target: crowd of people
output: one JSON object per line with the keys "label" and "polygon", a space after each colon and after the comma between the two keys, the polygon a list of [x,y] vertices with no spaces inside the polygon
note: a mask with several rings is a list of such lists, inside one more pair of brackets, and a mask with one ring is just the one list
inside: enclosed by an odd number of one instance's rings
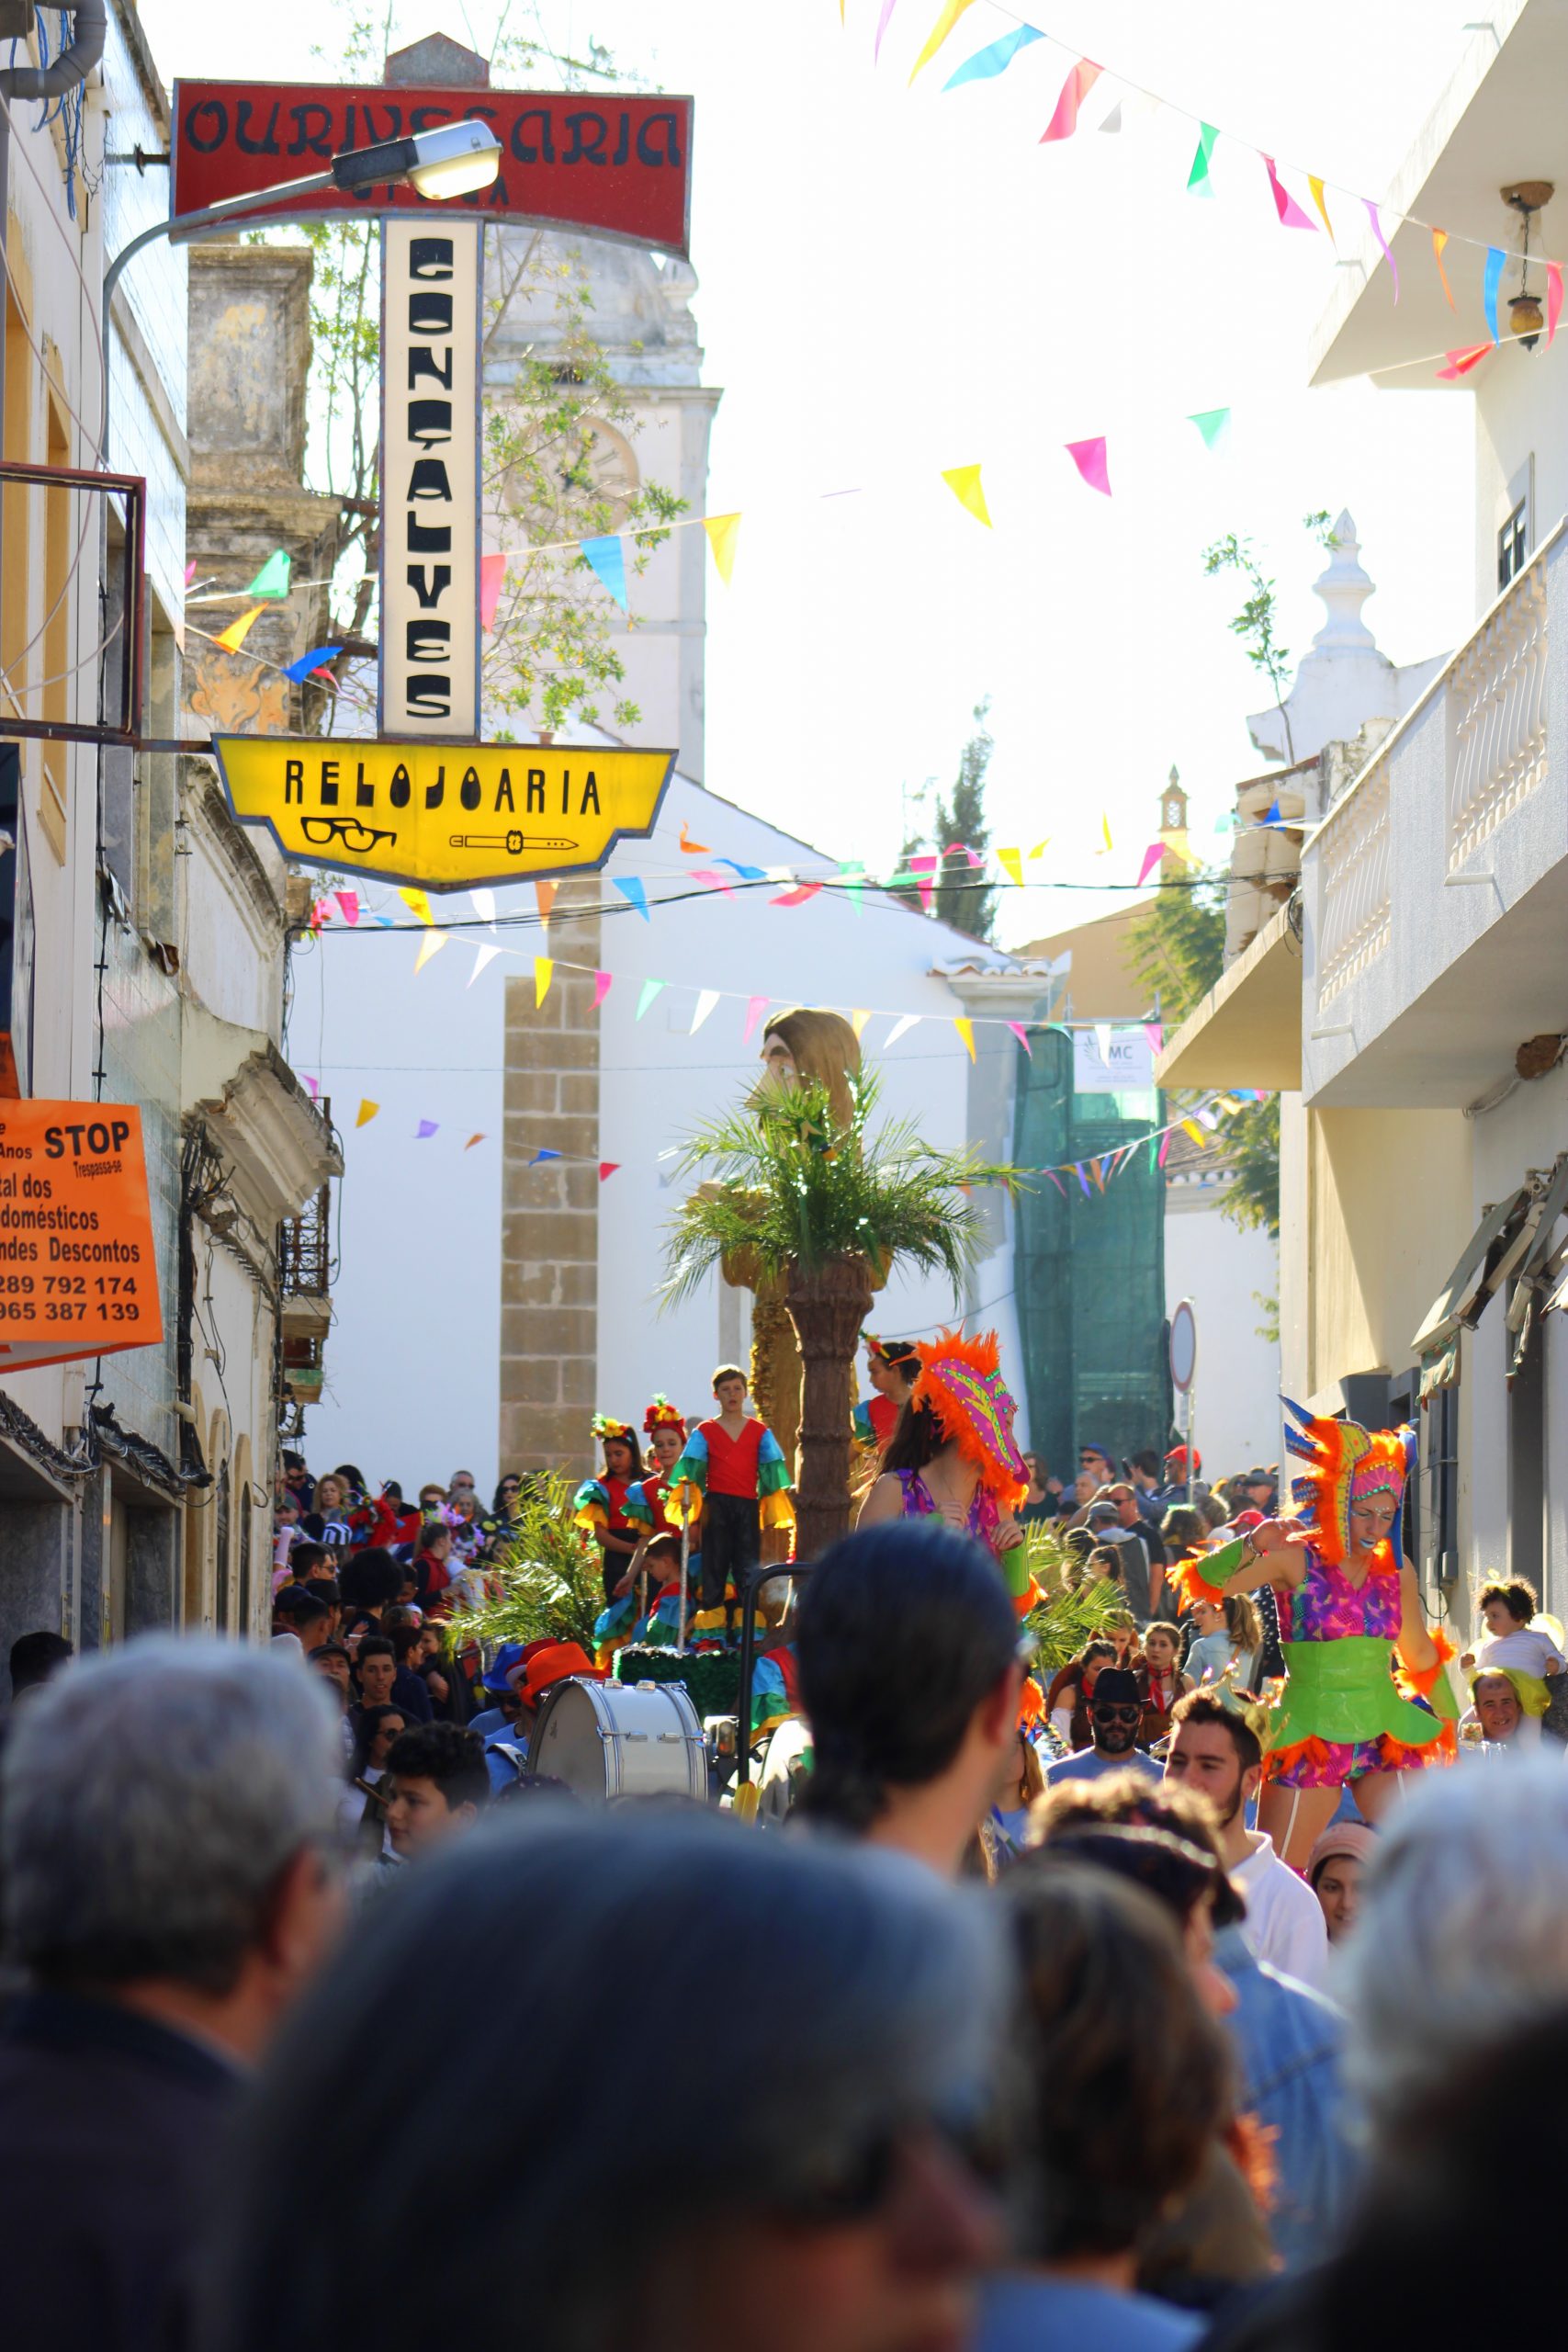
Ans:
{"label": "crowd of people", "polygon": [[[626,2338],[652,2352],[758,2341],[770,2352],[1048,2352],[1081,2340],[1112,2352],[1335,2352],[1367,2331],[1373,2282],[1425,2312],[1497,2124],[1494,2082],[1517,2083],[1568,2020],[1568,1783],[1552,1734],[1566,1667],[1562,1633],[1519,1579],[1483,1584],[1462,1658],[1426,1620],[1400,1535],[1408,1437],[1295,1414],[1293,1515],[1262,1467],[1208,1490],[1196,1457],[1085,1455],[1070,1495],[1017,1451],[993,1335],[872,1344],[855,1532],[793,1572],[787,1623],[763,1649],[764,1713],[805,1735],[777,1813],[745,1804],[715,1754],[708,1791],[606,1803],[529,1766],[556,1701],[616,1676],[626,1649],[728,1650],[750,1573],[788,1556],[789,1474],[735,1365],[718,1367],[709,1417],[654,1399],[634,1422],[600,1420],[601,1467],[563,1504],[603,1599],[592,1645],[551,1636],[479,1645],[466,1621],[509,1564],[544,1487],[509,1476],[485,1510],[471,1475],[372,1498],[353,1464],[312,1480],[295,1457],[280,1481],[270,1646],[152,1637],[82,1660],[53,1633],[17,1642],[0,1764],[0,2256],[17,2341],[78,2352],[324,2352],[370,2330],[380,2352],[425,2352],[520,2301],[527,2334],[579,2352]],[[1097,1635],[1049,1677],[1033,1650],[1041,1573],[1115,1586]],[[686,2030],[682,2002],[717,1968],[751,1996],[747,2035]],[[1510,2111],[1509,2173],[1540,2168],[1529,2104]],[[1479,2325],[1485,2306],[1467,2284],[1446,2315]]]}

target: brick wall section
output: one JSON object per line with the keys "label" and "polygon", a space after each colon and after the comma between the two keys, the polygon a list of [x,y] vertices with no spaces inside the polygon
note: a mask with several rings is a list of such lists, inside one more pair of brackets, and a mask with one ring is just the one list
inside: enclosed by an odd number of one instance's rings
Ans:
{"label": "brick wall section", "polygon": [[[589,1475],[595,1456],[589,1426],[595,1405],[599,1196],[599,1020],[593,1005],[593,970],[600,961],[599,876],[586,876],[560,887],[548,929],[548,951],[558,961],[544,1005],[536,1009],[533,976],[509,980],[506,987],[500,1408],[500,1457],[502,1469],[559,1468],[575,1476]],[[540,1148],[559,1151],[563,1161],[527,1164]]]}

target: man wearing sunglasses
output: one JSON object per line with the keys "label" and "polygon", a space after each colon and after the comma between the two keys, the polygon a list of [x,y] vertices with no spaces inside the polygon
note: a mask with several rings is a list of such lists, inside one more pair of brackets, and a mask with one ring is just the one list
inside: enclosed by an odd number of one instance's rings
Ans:
{"label": "man wearing sunglasses", "polygon": [[1159,1767],[1135,1745],[1142,1714],[1142,1701],[1136,1676],[1126,1669],[1105,1668],[1095,1680],[1089,1709],[1092,1745],[1046,1767],[1044,1776],[1048,1787],[1069,1780],[1092,1780],[1111,1771],[1131,1769],[1155,1780],[1161,1777]]}

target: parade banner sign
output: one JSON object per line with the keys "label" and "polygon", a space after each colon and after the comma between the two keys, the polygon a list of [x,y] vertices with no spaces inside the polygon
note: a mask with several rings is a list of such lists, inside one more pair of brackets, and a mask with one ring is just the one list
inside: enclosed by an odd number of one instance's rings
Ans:
{"label": "parade banner sign", "polygon": [[482,231],[475,220],[386,220],[382,230],[380,659],[380,732],[418,739],[471,738],[479,732],[479,361]]}
{"label": "parade banner sign", "polygon": [[676,756],[673,752],[529,745],[217,736],[213,745],[231,808],[240,822],[265,825],[290,862],[444,891],[600,868],[622,837],[646,838],[652,831]]}
{"label": "parade banner sign", "polygon": [[[501,170],[492,186],[457,202],[488,218],[563,226],[687,255],[693,101],[686,97],[455,89],[179,81],[175,83],[171,211],[175,219],[222,199],[262,191],[325,170],[337,155],[462,119],[484,120],[504,148]],[[333,213],[442,212],[405,184],[351,192],[331,189],[266,206],[269,214],[294,211],[312,219]]]}
{"label": "parade banner sign", "polygon": [[110,1352],[161,1340],[163,1332],[140,1113],[134,1105],[23,1099],[0,1104],[0,1372]]}

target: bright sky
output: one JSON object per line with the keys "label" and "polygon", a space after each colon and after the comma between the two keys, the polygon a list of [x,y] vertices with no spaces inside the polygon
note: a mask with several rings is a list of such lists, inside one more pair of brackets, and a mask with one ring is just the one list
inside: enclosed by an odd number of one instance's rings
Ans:
{"label": "bright sky", "polygon": [[[1318,0],[1311,12],[1259,7],[1255,0],[1036,0],[1030,18],[1052,38],[1023,50],[1002,78],[943,93],[947,74],[1018,18],[978,0],[911,89],[908,71],[938,13],[938,0],[897,0],[878,67],[871,53],[879,1],[800,0],[539,0],[556,45],[581,55],[592,35],[623,64],[696,98],[693,251],[707,379],[726,388],[713,441],[710,511],[744,513],[733,585],[709,581],[706,775],[710,786],[840,855],[886,860],[899,844],[902,787],[950,778],[976,700],[993,697],[992,840],[1053,843],[1039,872],[1056,880],[1132,882],[1172,762],[1193,796],[1194,847],[1222,856],[1213,827],[1237,777],[1259,771],[1241,716],[1270,699],[1224,625],[1241,599],[1235,580],[1204,581],[1201,548],[1225,530],[1253,536],[1281,588],[1284,642],[1299,655],[1324,616],[1309,588],[1324,560],[1299,526],[1310,509],[1350,507],[1379,594],[1366,613],[1385,653],[1405,662],[1456,645],[1472,620],[1472,421],[1468,397],[1306,390],[1304,345],[1337,266],[1328,238],[1280,228],[1258,155],[1221,136],[1210,203],[1185,194],[1196,126],[1175,105],[1272,151],[1303,206],[1306,172],[1379,198],[1464,41],[1461,0]],[[145,0],[141,11],[162,73],[282,79],[321,71],[311,43],[332,47],[319,0],[273,0],[258,13]],[[396,45],[438,28],[488,49],[500,0],[408,0]],[[1066,926],[1118,901],[1042,888],[1003,905],[1003,942]],[[1080,40],[1107,71],[1070,142],[1038,143]],[[1102,134],[1117,70],[1173,103]],[[955,503],[940,470],[979,461],[995,526],[987,532]],[[1062,444],[1108,435],[1112,498],[1082,486]],[[1228,449],[1210,456],[1187,415],[1227,404],[1234,412]],[[1097,859],[1105,810],[1116,848]]]}

